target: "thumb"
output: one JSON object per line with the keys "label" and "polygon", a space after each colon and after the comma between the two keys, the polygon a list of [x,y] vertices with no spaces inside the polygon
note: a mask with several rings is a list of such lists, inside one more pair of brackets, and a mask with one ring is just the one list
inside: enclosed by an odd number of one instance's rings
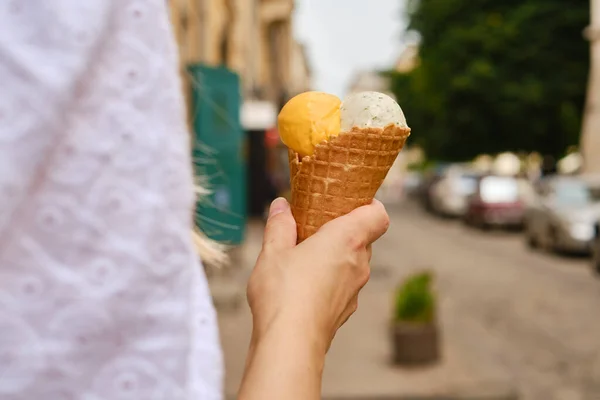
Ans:
{"label": "thumb", "polygon": [[271,203],[269,215],[266,225],[263,241],[263,251],[271,251],[275,252],[294,247],[297,239],[296,224],[287,201],[283,198],[278,198]]}

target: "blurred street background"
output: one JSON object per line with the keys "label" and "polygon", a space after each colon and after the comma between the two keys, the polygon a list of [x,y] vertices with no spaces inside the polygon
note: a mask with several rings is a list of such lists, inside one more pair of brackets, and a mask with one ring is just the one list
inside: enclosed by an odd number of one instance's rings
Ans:
{"label": "blurred street background", "polygon": [[[260,249],[265,211],[275,196],[290,196],[287,151],[279,139],[276,123],[278,111],[294,95],[313,89],[341,96],[360,91],[381,91],[395,97],[405,113],[413,133],[376,196],[386,204],[391,218],[390,232],[374,246],[371,280],[362,292],[357,313],[339,332],[328,356],[323,386],[324,399],[465,399],[600,400],[600,0],[168,0],[171,18],[180,49],[182,85],[188,104],[195,163],[200,182],[210,190],[198,203],[197,224],[208,236],[230,246],[231,265],[206,267],[219,318],[227,371],[226,394],[233,399],[239,385],[251,331],[251,319],[245,298],[245,285]],[[431,278],[432,286],[414,286],[423,271]],[[407,362],[407,354],[425,360]]]}

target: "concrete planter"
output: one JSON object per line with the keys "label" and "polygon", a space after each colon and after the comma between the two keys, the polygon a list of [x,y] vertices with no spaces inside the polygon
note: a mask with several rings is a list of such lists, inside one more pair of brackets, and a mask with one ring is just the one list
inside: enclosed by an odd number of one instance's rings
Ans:
{"label": "concrete planter", "polygon": [[394,322],[392,326],[393,360],[396,365],[411,366],[416,366],[427,365],[435,363],[440,360],[440,333],[437,323],[422,324],[399,322]]}

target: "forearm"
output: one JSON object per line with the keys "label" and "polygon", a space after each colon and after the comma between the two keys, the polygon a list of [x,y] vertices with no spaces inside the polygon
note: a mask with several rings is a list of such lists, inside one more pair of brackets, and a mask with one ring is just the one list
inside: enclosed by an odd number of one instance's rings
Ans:
{"label": "forearm", "polygon": [[249,352],[243,381],[240,390],[238,400],[315,400],[320,399],[321,384],[326,348],[316,335],[311,334],[303,324],[281,324],[275,324],[265,333],[253,338]]}

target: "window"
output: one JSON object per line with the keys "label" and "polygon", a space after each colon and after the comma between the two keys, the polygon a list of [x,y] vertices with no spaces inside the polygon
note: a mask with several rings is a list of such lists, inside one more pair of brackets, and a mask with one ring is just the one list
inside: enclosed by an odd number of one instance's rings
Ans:
{"label": "window", "polygon": [[477,181],[478,177],[474,175],[462,175],[458,181],[458,192],[464,195],[469,195],[473,194],[476,190],[477,186]]}
{"label": "window", "polygon": [[554,199],[558,205],[565,206],[579,206],[586,205],[592,201],[592,194],[589,188],[585,183],[578,181],[567,181],[558,183],[555,188]]}
{"label": "window", "polygon": [[514,178],[506,177],[487,177],[482,179],[480,186],[480,196],[483,201],[489,203],[506,203],[518,201],[519,197],[519,190],[517,182]]}

